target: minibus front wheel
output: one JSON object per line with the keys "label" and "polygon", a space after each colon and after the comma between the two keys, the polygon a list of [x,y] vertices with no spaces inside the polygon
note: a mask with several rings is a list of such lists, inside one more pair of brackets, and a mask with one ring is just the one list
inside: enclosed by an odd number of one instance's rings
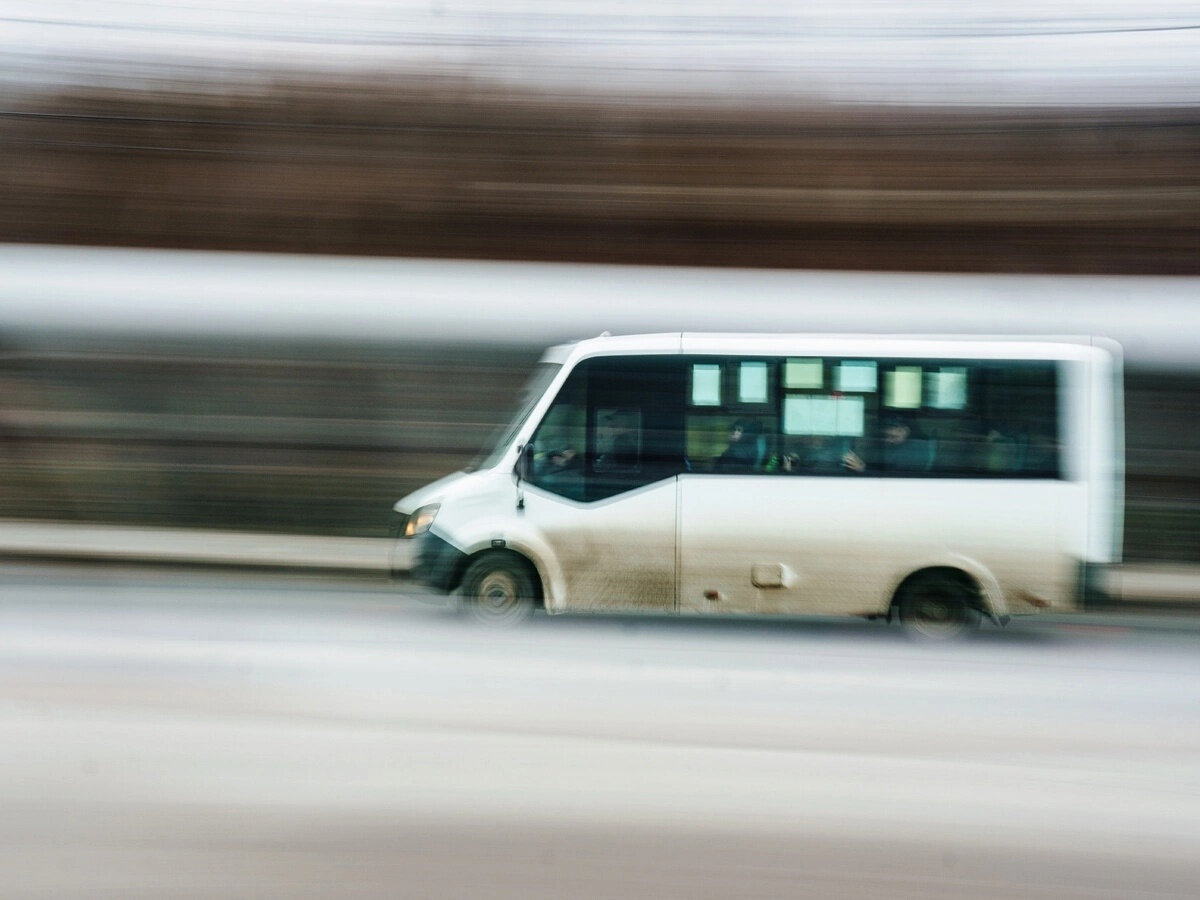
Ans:
{"label": "minibus front wheel", "polygon": [[535,608],[537,595],[533,577],[525,561],[512,553],[489,552],[478,557],[470,563],[463,577],[460,595],[464,611],[476,620],[489,625],[512,625],[528,619]]}

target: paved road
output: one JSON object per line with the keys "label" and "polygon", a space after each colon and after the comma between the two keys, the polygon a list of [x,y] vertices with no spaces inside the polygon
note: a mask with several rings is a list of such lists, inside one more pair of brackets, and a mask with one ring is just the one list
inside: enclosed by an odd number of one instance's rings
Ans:
{"label": "paved road", "polygon": [[915,645],[887,626],[849,621],[736,622],[541,618],[516,631],[488,632],[374,581],[89,567],[0,566],[0,896],[7,897],[751,897],[1193,897],[1200,876],[1200,628],[1193,617],[1027,620],[956,646]]}

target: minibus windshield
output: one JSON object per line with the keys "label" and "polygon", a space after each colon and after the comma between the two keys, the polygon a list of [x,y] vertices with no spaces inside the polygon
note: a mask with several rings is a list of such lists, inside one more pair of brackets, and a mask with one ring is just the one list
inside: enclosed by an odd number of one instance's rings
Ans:
{"label": "minibus windshield", "polygon": [[467,472],[490,468],[496,465],[509,445],[561,368],[559,363],[540,363],[522,390],[518,408],[507,424],[495,430],[476,458],[467,468]]}

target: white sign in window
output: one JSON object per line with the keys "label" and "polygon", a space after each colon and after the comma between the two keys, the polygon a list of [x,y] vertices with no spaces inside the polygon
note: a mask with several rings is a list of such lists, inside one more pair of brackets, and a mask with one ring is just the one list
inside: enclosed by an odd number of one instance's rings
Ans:
{"label": "white sign in window", "polygon": [[722,368],[720,364],[693,364],[692,369],[692,387],[691,402],[693,406],[721,406],[721,382]]}
{"label": "white sign in window", "polygon": [[820,389],[824,387],[823,366],[823,359],[790,358],[785,361],[783,382],[786,389]]}
{"label": "white sign in window", "polygon": [[739,386],[738,397],[740,403],[768,403],[768,367],[766,362],[742,362],[739,367]]}
{"label": "white sign in window", "polygon": [[865,413],[865,400],[861,397],[839,397],[837,401],[837,434],[843,436],[860,436],[864,435]]}
{"label": "white sign in window", "polygon": [[848,436],[860,436],[864,435],[865,413],[865,401],[863,397],[793,395],[785,398],[783,414],[783,430],[785,434],[794,435]]}
{"label": "white sign in window", "polygon": [[835,368],[835,390],[845,392],[874,393],[877,389],[877,364],[873,361],[844,361]]}
{"label": "white sign in window", "polygon": [[922,368],[918,366],[898,366],[895,370],[887,372],[885,376],[885,405],[892,408],[915,409],[921,407],[922,393]]}
{"label": "white sign in window", "polygon": [[929,398],[928,405],[936,409],[959,410],[967,407],[967,388],[968,382],[967,369],[963,367],[942,367],[936,372],[931,372],[926,374],[926,390]]}

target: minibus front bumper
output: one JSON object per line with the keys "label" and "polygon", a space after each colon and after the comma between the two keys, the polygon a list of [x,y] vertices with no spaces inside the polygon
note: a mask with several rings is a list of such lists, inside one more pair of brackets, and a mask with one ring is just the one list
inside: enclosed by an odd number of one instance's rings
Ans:
{"label": "minibus front bumper", "polygon": [[[457,587],[457,581],[464,567],[467,555],[431,531],[413,537],[397,539],[397,546],[393,555],[392,578],[406,578],[419,585],[439,593],[448,593]],[[401,567],[397,561],[402,559],[407,560],[407,568]]]}

